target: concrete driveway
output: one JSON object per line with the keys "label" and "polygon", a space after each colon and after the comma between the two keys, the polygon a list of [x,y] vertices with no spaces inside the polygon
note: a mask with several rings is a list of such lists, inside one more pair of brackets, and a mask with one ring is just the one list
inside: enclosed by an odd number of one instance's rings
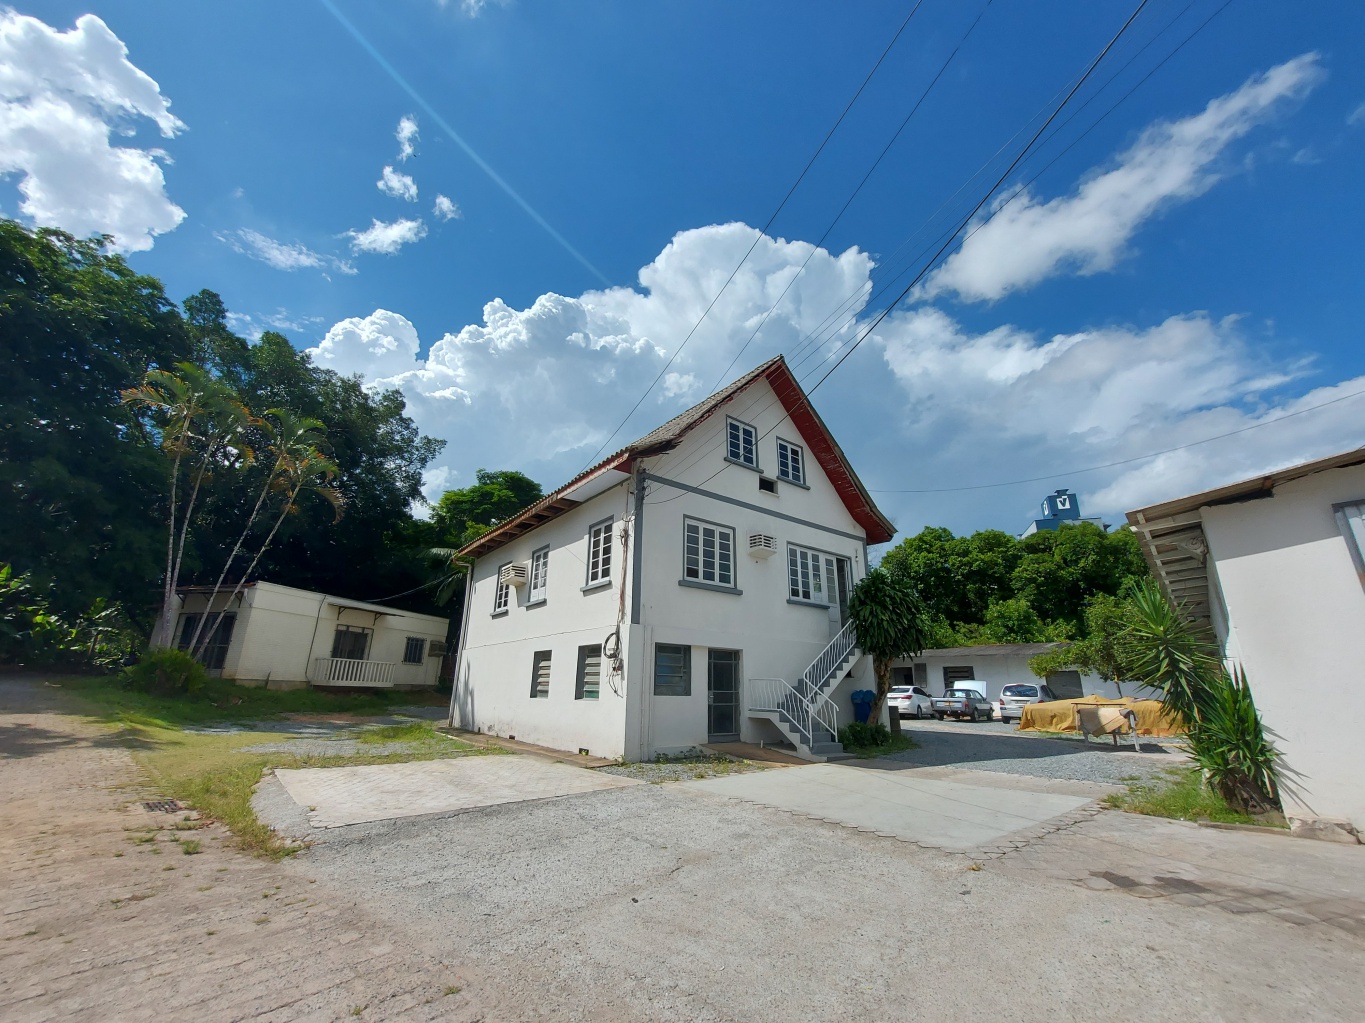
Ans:
{"label": "concrete driveway", "polygon": [[1108,790],[1016,780],[974,772],[923,772],[884,761],[877,763],[823,764],[685,783],[687,787],[713,795],[728,797],[943,850],[996,852],[1015,835],[1037,833],[1040,828],[1061,826],[1079,819],[1074,813]]}

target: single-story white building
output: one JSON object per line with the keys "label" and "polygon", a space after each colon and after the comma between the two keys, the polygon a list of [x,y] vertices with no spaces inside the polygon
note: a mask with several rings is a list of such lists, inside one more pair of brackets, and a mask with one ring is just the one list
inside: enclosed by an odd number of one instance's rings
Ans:
{"label": "single-story white building", "polygon": [[1294,828],[1343,839],[1365,831],[1365,744],[1360,737],[1365,718],[1365,452],[1363,448],[1128,513],[1128,521],[1142,540],[1145,555],[1163,588],[1191,619],[1212,629],[1229,664],[1243,667],[1265,726],[1282,752],[1282,802]]}
{"label": "single-story white building", "polygon": [[465,547],[460,554],[471,563],[451,710],[453,724],[557,748],[637,761],[723,741],[784,741],[813,761],[839,751],[836,728],[853,720],[849,692],[872,687],[870,660],[858,652],[847,619],[848,594],[867,571],[867,544],[886,542],[894,533],[780,356],[609,457]]}
{"label": "single-story white building", "polygon": [[223,614],[200,658],[210,673],[241,685],[283,689],[316,687],[421,689],[435,686],[446,649],[447,619],[265,582],[248,582],[234,599],[230,588],[218,594],[209,608],[212,587],[183,587],[179,592],[173,644],[187,649],[204,613]]}
{"label": "single-story white building", "polygon": [[1095,695],[1111,698],[1142,695],[1134,684],[1106,681],[1097,674],[1072,671],[1057,671],[1040,680],[1029,668],[1029,659],[1060,646],[1056,643],[1028,643],[1024,644],[995,644],[925,650],[920,655],[894,662],[893,677],[896,685],[917,685],[938,697],[956,683],[971,679],[983,683],[986,697],[993,702],[999,701],[1001,689],[1010,684],[1045,682],[1060,700]]}

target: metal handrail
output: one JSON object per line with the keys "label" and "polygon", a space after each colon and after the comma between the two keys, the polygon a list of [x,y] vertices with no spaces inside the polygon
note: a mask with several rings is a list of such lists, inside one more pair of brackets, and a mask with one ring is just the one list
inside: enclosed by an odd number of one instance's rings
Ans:
{"label": "metal handrail", "polygon": [[750,705],[750,711],[757,710],[779,713],[789,721],[807,747],[812,747],[818,741],[815,734],[817,727],[828,732],[831,741],[837,741],[838,729],[838,713],[836,705],[820,692],[809,697],[782,678],[749,678]]}
{"label": "metal handrail", "polygon": [[844,626],[834,638],[809,666],[802,678],[814,692],[821,692],[837,670],[843,663],[856,646],[856,636],[851,622]]}

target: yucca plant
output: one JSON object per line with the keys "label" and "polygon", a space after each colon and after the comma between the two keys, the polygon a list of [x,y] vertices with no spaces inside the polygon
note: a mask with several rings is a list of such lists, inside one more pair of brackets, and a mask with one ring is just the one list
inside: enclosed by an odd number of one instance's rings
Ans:
{"label": "yucca plant", "polygon": [[1239,665],[1231,676],[1221,672],[1201,700],[1201,716],[1189,733],[1190,755],[1202,770],[1206,783],[1232,806],[1250,813],[1260,813],[1279,808],[1277,765],[1279,753],[1266,735],[1243,670]]}
{"label": "yucca plant", "polygon": [[1211,637],[1188,622],[1168,600],[1154,580],[1145,580],[1134,587],[1131,598],[1131,617],[1123,635],[1125,646],[1132,658],[1132,668],[1137,680],[1161,691],[1166,708],[1193,729],[1203,715],[1205,702],[1224,672]]}

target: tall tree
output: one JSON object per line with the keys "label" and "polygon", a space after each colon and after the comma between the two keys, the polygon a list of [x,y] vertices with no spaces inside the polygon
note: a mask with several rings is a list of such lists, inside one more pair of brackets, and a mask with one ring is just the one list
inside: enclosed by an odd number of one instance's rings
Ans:
{"label": "tall tree", "polygon": [[154,603],[165,547],[160,504],[167,487],[164,460],[133,411],[120,403],[119,391],[138,384],[149,369],[166,368],[191,356],[191,341],[179,314],[155,278],[134,273],[121,257],[107,252],[107,239],[80,240],[54,229],[30,231],[12,221],[0,220],[0,360],[8,369],[0,375],[0,559],[13,561],[16,573],[31,573],[35,585],[51,591],[55,609],[81,613],[100,597],[121,601],[136,612]]}
{"label": "tall tree", "polygon": [[[446,491],[435,505],[432,521],[444,539],[452,546],[461,546],[491,526],[514,515],[543,497],[542,486],[514,469],[492,471],[480,468],[476,473],[476,483],[471,487]],[[477,528],[471,535],[470,526]]]}
{"label": "tall tree", "polygon": [[848,611],[860,648],[872,657],[876,687],[869,720],[874,722],[878,720],[892,681],[892,660],[917,655],[925,649],[928,632],[929,612],[922,600],[905,578],[879,567],[870,572],[856,584],[849,598]]}

